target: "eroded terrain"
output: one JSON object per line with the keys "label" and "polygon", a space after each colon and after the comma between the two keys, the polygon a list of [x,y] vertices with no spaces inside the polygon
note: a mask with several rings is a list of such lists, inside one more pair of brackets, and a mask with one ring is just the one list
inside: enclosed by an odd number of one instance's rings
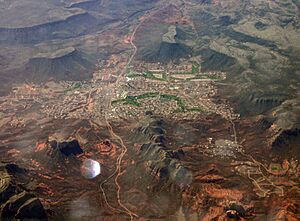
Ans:
{"label": "eroded terrain", "polygon": [[[35,0],[22,2],[4,1],[1,10],[25,10],[10,22],[1,19],[0,37],[3,72],[1,76],[7,83],[0,98],[0,148],[1,160],[0,201],[1,219],[36,218],[40,220],[251,220],[300,220],[299,109],[298,30],[299,22],[298,1],[143,1],[139,2],[131,1],[57,1],[43,2],[38,6],[39,13],[47,12],[45,21],[38,14],[23,22],[19,17],[26,16]],[[82,166],[89,158],[101,163],[101,174],[91,180]],[[25,33],[33,33],[31,28],[38,33],[33,36]]]}

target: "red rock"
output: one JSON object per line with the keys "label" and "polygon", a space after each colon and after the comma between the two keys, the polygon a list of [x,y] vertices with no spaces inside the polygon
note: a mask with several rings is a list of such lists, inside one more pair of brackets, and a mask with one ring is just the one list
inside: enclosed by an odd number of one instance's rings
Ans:
{"label": "red rock", "polygon": [[202,176],[198,176],[194,178],[195,183],[196,182],[205,183],[217,183],[225,181],[225,178],[218,175],[206,175]]}

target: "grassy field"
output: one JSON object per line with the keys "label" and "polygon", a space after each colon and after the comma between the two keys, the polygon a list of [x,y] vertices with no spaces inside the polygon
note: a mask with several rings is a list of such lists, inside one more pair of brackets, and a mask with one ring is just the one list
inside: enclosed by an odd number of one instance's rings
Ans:
{"label": "grassy field", "polygon": [[166,73],[164,73],[162,74],[162,78],[155,77],[155,75],[150,71],[146,71],[142,73],[135,72],[130,70],[128,74],[127,75],[128,78],[143,77],[149,79],[161,81],[165,81],[167,80],[167,76]]}
{"label": "grassy field", "polygon": [[186,107],[185,109],[185,104],[183,100],[179,97],[175,95],[165,94],[161,94],[160,97],[162,100],[166,99],[164,100],[172,101],[172,100],[176,101],[178,106],[181,111],[185,111]]}
{"label": "grassy field", "polygon": [[[195,63],[192,66],[192,70],[188,72],[182,72],[172,73],[170,77],[171,80],[185,81],[189,81],[199,79],[209,79],[214,81],[221,80],[221,78],[213,76],[211,76],[206,73],[200,73],[201,66],[199,64]],[[142,73],[135,72],[131,70],[128,70],[127,78],[143,77],[149,79],[161,81],[166,81],[168,80],[166,72],[162,73],[162,78],[156,77],[153,72],[149,71],[146,71]],[[192,77],[184,78],[180,78],[175,76],[178,75],[187,75]]]}
{"label": "grassy field", "polygon": [[160,96],[159,97],[162,102],[165,101],[176,101],[178,108],[174,110],[174,113],[190,112],[194,112],[205,113],[205,112],[202,108],[198,107],[191,108],[187,108],[183,99],[175,95],[169,94],[161,94],[157,92],[148,92],[143,94],[134,96],[126,96],[126,98],[112,101],[112,105],[120,103],[124,105],[130,105],[139,107],[142,105],[138,101],[142,99],[152,98],[156,97]]}
{"label": "grassy field", "polygon": [[82,83],[81,82],[77,82],[75,83],[71,86],[63,91],[66,92],[64,93],[78,89],[82,87]]}
{"label": "grassy field", "polygon": [[183,72],[178,72],[171,74],[174,75],[195,75],[199,74],[201,68],[200,68],[201,66],[199,64],[195,63],[192,65],[192,69],[191,71]]}

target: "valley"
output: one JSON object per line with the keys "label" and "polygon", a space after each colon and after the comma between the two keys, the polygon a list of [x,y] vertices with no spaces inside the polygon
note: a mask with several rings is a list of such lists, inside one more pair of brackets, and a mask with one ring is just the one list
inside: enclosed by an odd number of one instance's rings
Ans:
{"label": "valley", "polygon": [[[0,90],[0,195],[0,219],[75,220],[172,220],[176,221],[221,220],[300,220],[300,209],[299,100],[299,11],[297,1],[233,1],[211,0],[138,1],[132,0],[118,1],[90,0],[37,2],[33,0],[20,1],[0,1],[0,59],[0,79],[2,86]],[[82,166],[90,159],[100,163],[101,172],[91,179],[83,175]],[[22,10],[11,20],[7,20],[13,13]],[[33,11],[39,12],[25,20]]]}

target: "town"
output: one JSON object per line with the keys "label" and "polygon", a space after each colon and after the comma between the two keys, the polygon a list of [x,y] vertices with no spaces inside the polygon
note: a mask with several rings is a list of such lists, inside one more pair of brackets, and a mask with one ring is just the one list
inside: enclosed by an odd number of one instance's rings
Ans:
{"label": "town", "polygon": [[[203,72],[198,61],[192,60],[185,60],[179,64],[170,64],[135,62],[128,67],[125,66],[122,58],[113,56],[110,60],[102,63],[102,68],[95,72],[92,80],[79,82],[65,81],[56,82],[51,80],[41,85],[30,83],[15,86],[10,95],[10,103],[1,103],[8,109],[28,108],[34,105],[40,105],[40,113],[54,119],[106,119],[116,121],[124,119],[141,119],[147,112],[169,118],[178,119],[195,119],[203,115],[207,115],[213,113],[218,114],[229,120],[233,120],[239,117],[225,102],[215,102],[215,97],[217,93],[217,85],[219,81],[226,79],[226,74],[222,72]],[[119,72],[122,68],[126,71],[120,81],[116,82]],[[23,121],[20,116],[17,121]]]}

